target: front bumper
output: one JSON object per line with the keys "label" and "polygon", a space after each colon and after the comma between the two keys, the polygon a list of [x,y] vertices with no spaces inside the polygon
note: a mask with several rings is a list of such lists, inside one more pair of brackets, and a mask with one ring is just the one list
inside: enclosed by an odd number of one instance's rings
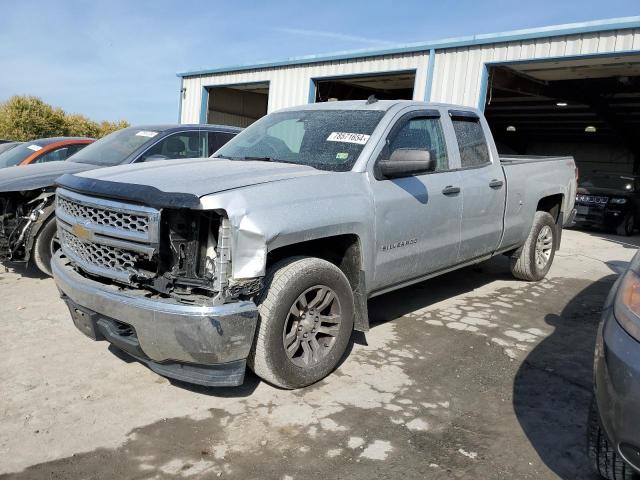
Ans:
{"label": "front bumper", "polygon": [[576,213],[574,219],[574,223],[578,225],[590,225],[603,228],[615,228],[625,219],[625,212],[623,209],[602,205],[584,204],[576,203]]}
{"label": "front bumper", "polygon": [[200,306],[184,304],[173,299],[157,298],[148,298],[145,291],[123,288],[94,281],[76,272],[62,253],[58,252],[52,260],[53,275],[78,329],[94,340],[106,340],[148,365],[151,369],[167,377],[209,386],[230,386],[242,384],[246,362],[252,344],[258,317],[257,308],[253,302],[243,301],[214,306]]}
{"label": "front bumper", "polygon": [[598,333],[595,362],[595,385],[597,402],[602,424],[610,441],[625,460],[640,472],[640,344],[623,329],[614,317],[613,308],[609,303],[603,314],[603,321]]}

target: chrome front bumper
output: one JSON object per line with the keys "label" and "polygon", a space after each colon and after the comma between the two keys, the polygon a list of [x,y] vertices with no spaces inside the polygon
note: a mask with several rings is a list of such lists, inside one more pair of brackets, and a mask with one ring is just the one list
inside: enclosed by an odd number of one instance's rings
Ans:
{"label": "chrome front bumper", "polygon": [[[192,365],[211,366],[246,360],[252,345],[258,317],[257,307],[253,302],[243,301],[214,306],[198,306],[184,304],[172,299],[147,298],[144,291],[108,285],[89,279],[75,271],[66,257],[59,251],[52,260],[52,270],[56,283],[69,307],[77,327],[93,339],[105,339],[126,351],[126,342],[122,346],[107,335],[97,335],[89,330],[92,324],[100,325],[100,318],[104,327],[109,321],[114,325],[122,324],[132,327],[141,353],[147,358],[142,358],[134,351],[128,352],[147,363],[166,364],[178,362]],[[97,318],[83,326],[77,321],[75,315],[85,314]]]}

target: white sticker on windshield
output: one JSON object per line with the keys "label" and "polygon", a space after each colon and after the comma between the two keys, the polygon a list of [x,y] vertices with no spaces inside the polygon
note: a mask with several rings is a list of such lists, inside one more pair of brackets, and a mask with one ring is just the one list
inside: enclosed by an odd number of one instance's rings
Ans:
{"label": "white sticker on windshield", "polygon": [[363,145],[367,142],[370,137],[370,135],[356,133],[340,132],[332,132],[327,139],[327,141],[340,142],[351,143]]}
{"label": "white sticker on windshield", "polygon": [[147,137],[151,138],[156,136],[159,133],[152,131],[138,131],[136,134],[136,136],[140,136]]}
{"label": "white sticker on windshield", "polygon": [[30,145],[26,148],[28,148],[32,150],[37,152],[38,151],[42,149],[42,147],[37,145]]}

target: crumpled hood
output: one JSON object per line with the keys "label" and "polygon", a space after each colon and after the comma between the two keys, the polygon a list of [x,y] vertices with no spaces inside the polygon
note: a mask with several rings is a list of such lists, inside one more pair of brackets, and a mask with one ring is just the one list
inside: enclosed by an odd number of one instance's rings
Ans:
{"label": "crumpled hood", "polygon": [[65,161],[47,163],[24,166],[17,166],[0,169],[0,192],[7,192],[33,190],[53,186],[57,178],[64,174],[71,174],[93,169],[98,168],[94,165]]}
{"label": "crumpled hood", "polygon": [[242,187],[313,175],[319,175],[328,173],[308,166],[272,162],[252,161],[234,161],[223,159],[204,158],[204,159],[170,160],[112,167],[76,175],[79,177],[93,180],[151,187],[165,193],[176,192],[193,195],[197,197]]}

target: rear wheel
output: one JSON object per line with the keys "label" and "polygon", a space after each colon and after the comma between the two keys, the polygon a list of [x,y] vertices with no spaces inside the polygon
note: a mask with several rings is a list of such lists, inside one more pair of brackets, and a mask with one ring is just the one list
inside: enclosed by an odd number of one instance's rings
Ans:
{"label": "rear wheel", "polygon": [[52,256],[59,247],[57,236],[57,228],[55,216],[53,217],[48,220],[38,233],[34,242],[32,258],[35,264],[40,271],[48,276],[52,276],[51,265]]}
{"label": "rear wheel", "polygon": [[292,389],[307,386],[324,378],[336,368],[347,348],[353,328],[354,304],[352,291],[349,282],[341,270],[327,261],[310,257],[295,257],[275,264],[267,275],[263,292],[258,303],[259,321],[253,348],[248,363],[255,373],[265,380],[280,387]]}
{"label": "rear wheel", "polygon": [[619,455],[614,446],[611,445],[601,425],[596,401],[594,397],[591,403],[588,422],[588,453],[592,466],[596,472],[604,478],[610,480],[630,480],[637,478],[632,468]]}
{"label": "rear wheel", "polygon": [[556,225],[554,219],[548,212],[538,211],[535,215],[530,233],[524,245],[515,251],[511,257],[511,273],[518,279],[530,281],[538,281],[545,277],[549,270],[553,261],[556,247]]}

